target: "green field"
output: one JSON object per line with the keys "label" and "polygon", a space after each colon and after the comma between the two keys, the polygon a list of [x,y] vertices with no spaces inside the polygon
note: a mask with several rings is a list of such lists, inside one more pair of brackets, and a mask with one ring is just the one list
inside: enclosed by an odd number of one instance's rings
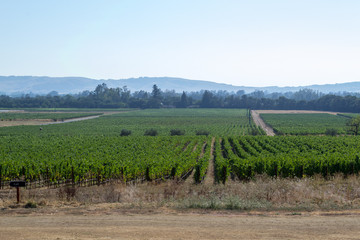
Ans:
{"label": "green field", "polygon": [[[76,182],[92,179],[100,181],[107,179],[120,179],[124,181],[148,178],[153,179],[169,177],[172,173],[172,177],[180,177],[196,166],[198,161],[202,161],[200,156],[204,145],[211,143],[208,137],[137,137],[125,138],[110,136],[85,136],[71,137],[65,136],[57,137],[18,136],[14,137],[2,137],[0,149],[0,175],[2,182],[23,176],[28,181],[37,181],[45,179],[51,182],[56,182],[71,179]],[[206,162],[210,157],[205,154]]]}
{"label": "green field", "polygon": [[235,177],[241,180],[250,179],[257,174],[266,174],[273,177],[296,177],[300,178],[308,176],[313,176],[317,174],[327,177],[337,173],[342,173],[346,175],[357,173],[360,171],[359,137],[343,136],[338,138],[323,136],[280,136],[272,137],[260,136],[258,137],[231,137],[218,140],[215,146],[215,161],[217,181],[226,181],[230,174]]}
{"label": "green field", "polygon": [[253,133],[262,134],[263,132],[252,124],[249,124],[249,119],[247,114],[247,110],[229,109],[150,109],[148,110],[141,110],[103,116],[99,118],[85,121],[69,123],[65,124],[44,126],[40,133],[38,126],[24,126],[0,128],[0,135],[20,135],[25,134],[38,135],[91,135],[96,136],[100,135],[113,136],[119,136],[123,128],[131,131],[133,136],[143,136],[146,130],[153,129],[157,130],[159,136],[169,136],[171,130],[176,129],[184,131],[186,136],[194,136],[199,131],[207,131],[211,136],[234,135],[247,135]]}
{"label": "green field", "polygon": [[0,108],[0,111],[5,110],[5,111],[8,110],[12,111],[16,110],[28,112],[122,112],[135,110],[137,109],[127,108]]}
{"label": "green field", "polygon": [[[149,180],[173,178],[182,179],[193,171],[193,181],[200,182],[208,173],[208,167],[213,156],[215,181],[226,183],[231,176],[234,180],[249,180],[257,174],[264,174],[274,177],[305,177],[319,174],[326,177],[339,173],[346,175],[359,173],[360,169],[359,138],[352,136],[329,137],[325,136],[251,136],[255,132],[261,134],[249,119],[247,110],[231,109],[149,109],[105,115],[98,118],[79,122],[42,126],[41,132],[38,126],[21,126],[0,128],[0,182],[4,183],[10,180],[21,179],[34,183],[39,182],[56,185],[66,182],[76,184],[81,184],[88,181],[99,183],[114,180],[125,182],[132,180]],[[321,134],[320,126],[326,128],[339,126],[348,118],[323,114],[296,114],[296,116],[286,114],[273,116],[269,114],[278,125],[292,126],[296,123],[303,122],[303,126],[298,126],[293,134]],[[149,129],[157,129],[158,136],[144,136],[144,132]],[[169,136],[172,129],[185,131],[183,136]],[[122,129],[131,130],[131,136],[119,136]],[[196,136],[199,130],[209,132],[208,136]]]}
{"label": "green field", "polygon": [[356,113],[341,113],[340,115],[340,113],[336,115],[345,117],[349,118],[353,118],[358,117],[360,116],[360,114]]}
{"label": "green field", "polygon": [[261,114],[261,116],[265,122],[273,128],[276,134],[281,135],[314,135],[325,134],[327,129],[335,129],[338,134],[346,134],[346,125],[348,118],[342,116],[326,114],[327,113],[316,113],[312,114]]}

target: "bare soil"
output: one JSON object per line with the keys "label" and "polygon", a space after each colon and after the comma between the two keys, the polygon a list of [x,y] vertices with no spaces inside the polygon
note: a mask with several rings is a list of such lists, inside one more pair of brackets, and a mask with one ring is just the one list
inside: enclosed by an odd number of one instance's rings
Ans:
{"label": "bare soil", "polygon": [[115,209],[104,211],[80,211],[75,210],[69,211],[56,211],[39,214],[31,210],[27,210],[20,213],[7,215],[0,215],[0,239],[9,240],[25,239],[29,240],[48,239],[167,239],[313,239],[359,239],[360,233],[360,211],[342,212],[291,213],[245,213],[233,214],[220,212],[202,213],[183,213],[179,212],[157,213],[142,213],[120,212]]}
{"label": "bare soil", "polygon": [[215,137],[213,137],[211,143],[211,149],[209,163],[208,167],[203,183],[209,185],[214,184],[215,180],[214,179],[214,160],[213,153],[215,141]]}
{"label": "bare soil", "polygon": [[271,127],[267,124],[264,121],[260,116],[261,111],[257,110],[258,111],[252,110],[251,113],[251,115],[255,124],[260,127],[265,131],[268,136],[275,136],[275,133],[272,127]]}
{"label": "bare soil", "polygon": [[96,115],[98,116],[91,116],[85,117],[75,118],[69,119],[62,121],[56,121],[48,123],[40,124],[43,125],[59,124],[73,122],[88,120],[97,118],[101,115]]}
{"label": "bare soil", "polygon": [[4,121],[0,121],[0,127],[16,126],[27,125],[41,125],[55,122],[51,119],[32,119],[30,120],[20,120]]}
{"label": "bare soil", "polygon": [[51,119],[23,119],[8,121],[0,121],[0,127],[14,126],[29,125],[44,125],[59,124],[72,122],[81,121],[97,118],[100,116],[89,116],[87,117],[75,118],[69,119],[62,121],[55,121]]}

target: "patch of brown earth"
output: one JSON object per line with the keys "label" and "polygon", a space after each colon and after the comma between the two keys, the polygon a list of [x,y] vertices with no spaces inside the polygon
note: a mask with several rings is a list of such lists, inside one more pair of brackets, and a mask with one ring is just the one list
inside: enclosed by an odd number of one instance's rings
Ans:
{"label": "patch of brown earth", "polygon": [[4,121],[0,121],[0,127],[16,126],[27,125],[42,125],[47,123],[51,123],[54,122],[53,120],[49,119],[33,119],[31,120],[22,120]]}
{"label": "patch of brown earth", "polygon": [[80,213],[66,214],[56,213],[48,215],[33,216],[25,214],[9,216],[0,216],[0,238],[8,240],[26,239],[30,240],[47,239],[81,239],[85,240],[96,239],[202,239],[310,239],[359,239],[360,233],[360,218],[358,214],[323,216],[325,215],[296,214],[271,214],[253,215],[249,214],[237,215],[210,213],[212,214],[162,214],[119,214],[114,208],[114,212],[92,214]]}
{"label": "patch of brown earth", "polygon": [[215,137],[213,137],[211,142],[211,146],[209,163],[205,178],[204,179],[203,183],[208,185],[213,184],[214,184],[215,180],[214,179],[214,158],[213,153],[215,141]]}
{"label": "patch of brown earth", "polygon": [[275,136],[275,133],[273,129],[269,125],[265,123],[263,119],[260,117],[259,110],[252,110],[251,113],[251,115],[255,124],[260,127],[265,131],[268,136]]}

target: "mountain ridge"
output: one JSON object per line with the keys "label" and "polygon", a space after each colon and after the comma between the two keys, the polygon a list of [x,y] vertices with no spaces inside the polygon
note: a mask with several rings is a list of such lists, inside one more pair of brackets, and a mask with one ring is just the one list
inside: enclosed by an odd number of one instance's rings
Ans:
{"label": "mountain ridge", "polygon": [[237,86],[223,83],[219,83],[203,80],[194,80],[172,77],[145,77],[122,79],[114,80],[116,79],[96,79],[81,77],[59,77],[37,76],[0,76],[0,93],[8,95],[33,93],[34,94],[46,94],[50,92],[55,91],[61,94],[76,94],[86,90],[93,91],[97,85],[104,83],[109,87],[126,87],[133,92],[142,90],[147,91],[151,91],[154,84],[163,90],[174,90],[177,92],[187,91],[186,92],[206,90],[225,90],[231,92],[242,90],[248,93],[258,90],[265,91],[270,93],[275,92],[294,92],[305,88],[325,93],[336,92],[360,92],[360,82],[353,82],[330,84],[320,84],[304,86],[290,87],[269,86],[265,87]]}

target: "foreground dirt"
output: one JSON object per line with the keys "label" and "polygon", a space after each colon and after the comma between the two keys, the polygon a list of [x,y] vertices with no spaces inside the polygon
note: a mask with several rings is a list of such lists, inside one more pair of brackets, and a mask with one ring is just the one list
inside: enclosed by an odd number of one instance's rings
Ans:
{"label": "foreground dirt", "polygon": [[78,212],[74,211],[66,213],[57,212],[37,214],[32,211],[14,214],[0,215],[0,239],[8,240],[17,239],[111,239],[313,239],[359,239],[360,233],[360,212],[322,213],[303,213],[299,214],[283,213],[239,213],[235,214],[210,212],[205,214],[193,213],[158,213],[154,214],[144,213],[140,214],[119,212],[115,211],[111,212]]}

